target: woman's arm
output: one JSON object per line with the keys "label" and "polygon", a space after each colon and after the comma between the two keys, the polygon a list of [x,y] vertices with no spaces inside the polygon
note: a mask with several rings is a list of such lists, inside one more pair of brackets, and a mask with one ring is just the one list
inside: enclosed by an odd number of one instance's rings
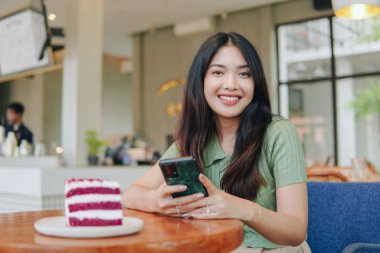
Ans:
{"label": "woman's arm", "polygon": [[209,197],[197,201],[181,207],[185,212],[195,209],[194,211],[189,211],[184,217],[190,216],[199,219],[215,219],[232,218],[240,220],[259,233],[271,242],[281,245],[287,245],[296,246],[301,244],[306,238],[308,208],[306,183],[300,183],[282,187],[277,189],[277,212],[266,209],[251,201],[234,196],[216,188],[209,179],[201,174],[200,179],[209,192]]}
{"label": "woman's arm", "polygon": [[248,210],[250,210],[250,214],[246,216],[247,218],[242,217],[242,221],[259,233],[271,242],[281,245],[287,245],[296,246],[301,244],[306,238],[308,218],[308,207],[306,182],[282,187],[276,190],[277,200],[277,212],[272,211],[261,207],[257,204],[247,200],[246,205]]}
{"label": "woman's arm", "polygon": [[154,190],[158,188],[164,181],[164,179],[160,171],[158,163],[156,163],[148,172],[141,177],[134,183],[131,186],[127,187],[122,196],[123,204],[126,208],[136,209],[149,212],[154,212],[155,208],[154,203],[155,203],[154,198]]}

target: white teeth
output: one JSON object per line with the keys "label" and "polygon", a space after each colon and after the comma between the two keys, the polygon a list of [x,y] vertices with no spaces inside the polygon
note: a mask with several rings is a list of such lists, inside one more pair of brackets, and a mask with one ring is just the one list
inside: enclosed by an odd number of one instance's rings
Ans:
{"label": "white teeth", "polygon": [[235,97],[234,95],[234,97],[226,96],[219,96],[221,99],[229,101],[235,101],[239,100],[239,97]]}

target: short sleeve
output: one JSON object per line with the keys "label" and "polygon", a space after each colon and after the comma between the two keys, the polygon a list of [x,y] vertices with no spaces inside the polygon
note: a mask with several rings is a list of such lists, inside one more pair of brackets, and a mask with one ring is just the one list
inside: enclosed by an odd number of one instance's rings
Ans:
{"label": "short sleeve", "polygon": [[165,159],[169,159],[179,157],[179,152],[177,147],[175,143],[173,143],[166,151],[160,159],[161,160]]}
{"label": "short sleeve", "polygon": [[271,155],[271,165],[273,169],[273,174],[275,182],[277,188],[298,183],[305,182],[306,180],[306,167],[302,144],[300,140],[295,127],[288,121],[283,119],[274,123],[269,132],[270,137]]}

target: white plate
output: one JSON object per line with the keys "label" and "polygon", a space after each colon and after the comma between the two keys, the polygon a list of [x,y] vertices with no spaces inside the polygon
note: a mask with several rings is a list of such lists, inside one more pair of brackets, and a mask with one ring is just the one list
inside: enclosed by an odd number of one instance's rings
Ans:
{"label": "white plate", "polygon": [[35,222],[34,225],[35,229],[40,233],[45,235],[62,237],[77,238],[93,238],[108,237],[126,235],[135,233],[141,230],[143,226],[143,220],[137,218],[129,217],[124,217],[122,225],[110,226],[99,226],[77,227],[70,227],[65,225],[65,216],[59,216],[57,217],[50,217],[41,219]]}

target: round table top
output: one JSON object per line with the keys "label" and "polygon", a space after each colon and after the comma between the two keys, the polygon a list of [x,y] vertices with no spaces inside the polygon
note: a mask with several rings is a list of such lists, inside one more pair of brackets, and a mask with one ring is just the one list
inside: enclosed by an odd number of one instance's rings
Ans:
{"label": "round table top", "polygon": [[103,252],[137,252],[141,253],[148,252],[179,252],[183,253],[188,252],[209,252],[228,252],[236,248],[242,243],[243,235],[243,227],[241,222],[237,220],[201,220],[177,218],[173,218],[134,210],[127,209],[123,211],[125,216],[140,218],[144,221],[144,226],[142,230],[136,234],[109,238],[95,239],[74,239],[45,236],[35,231],[34,226],[34,222],[44,217],[59,216],[63,216],[65,212],[56,210],[50,211],[25,212],[4,214],[0,214],[0,252],[65,252],[69,253],[74,252],[88,253]]}

